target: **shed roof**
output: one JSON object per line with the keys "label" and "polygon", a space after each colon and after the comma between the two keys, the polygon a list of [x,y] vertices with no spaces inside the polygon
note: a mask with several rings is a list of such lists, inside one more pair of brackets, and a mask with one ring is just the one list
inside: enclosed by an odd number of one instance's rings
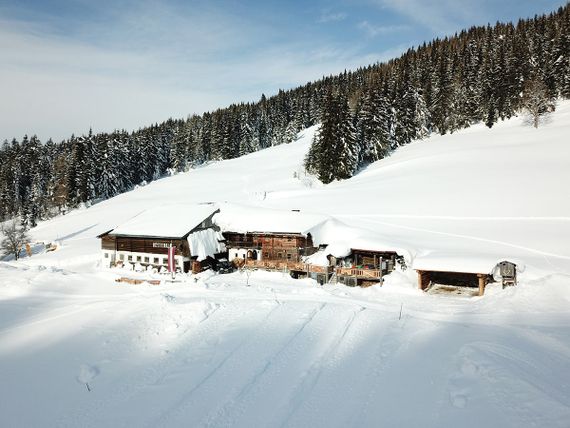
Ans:
{"label": "shed roof", "polygon": [[182,238],[199,226],[203,221],[219,210],[214,204],[174,204],[154,207],[144,211],[112,230],[109,235],[152,237],[177,238]]}
{"label": "shed roof", "polygon": [[[498,263],[507,260],[506,258],[497,258],[497,255],[491,255],[471,253],[456,253],[435,252],[416,257],[413,262],[413,269],[417,270],[426,271],[456,272],[461,273],[486,274],[492,274]],[[510,260],[518,265],[523,264],[514,260]]]}

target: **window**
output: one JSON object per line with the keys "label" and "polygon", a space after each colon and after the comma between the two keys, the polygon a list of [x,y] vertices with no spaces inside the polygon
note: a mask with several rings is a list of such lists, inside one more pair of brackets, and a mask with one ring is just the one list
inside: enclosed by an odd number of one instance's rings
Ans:
{"label": "window", "polygon": [[167,265],[167,258],[163,258],[162,264]]}
{"label": "window", "polygon": [[142,258],[141,256],[137,256],[136,260],[138,261],[136,262],[139,262],[143,259]]}
{"label": "window", "polygon": [[153,263],[155,264],[159,264],[160,262],[158,257],[156,257],[153,259]]}
{"label": "window", "polygon": [[144,260],[145,263],[149,263],[150,259],[149,257],[145,257]]}
{"label": "window", "polygon": [[128,261],[132,261],[132,257],[130,254],[128,257]]}
{"label": "window", "polygon": [[124,261],[124,256],[125,255],[121,254],[120,253],[119,258],[121,261]]}
{"label": "window", "polygon": [[264,259],[265,258],[269,258],[269,254],[270,253],[266,252],[264,253],[263,254]]}
{"label": "window", "polygon": [[292,256],[292,255],[288,253],[287,255],[287,259],[290,260],[291,260]]}
{"label": "window", "polygon": [[282,258],[282,253],[277,253],[277,258],[280,259]]}
{"label": "window", "polygon": [[106,252],[105,251],[104,256],[105,258],[109,258],[109,254]]}

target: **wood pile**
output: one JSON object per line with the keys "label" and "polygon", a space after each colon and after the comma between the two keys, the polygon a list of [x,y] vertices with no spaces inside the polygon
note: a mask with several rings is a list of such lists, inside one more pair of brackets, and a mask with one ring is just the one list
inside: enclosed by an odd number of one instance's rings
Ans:
{"label": "wood pile", "polygon": [[146,282],[147,283],[151,285],[160,285],[161,281],[159,280],[152,280],[138,279],[125,277],[121,277],[116,279],[115,278],[115,282],[122,282],[135,285],[141,284]]}

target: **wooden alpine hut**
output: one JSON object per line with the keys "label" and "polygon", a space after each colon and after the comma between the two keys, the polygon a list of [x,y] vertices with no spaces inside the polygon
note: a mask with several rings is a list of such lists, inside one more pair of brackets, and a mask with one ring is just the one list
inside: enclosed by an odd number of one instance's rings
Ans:
{"label": "wooden alpine hut", "polygon": [[313,239],[312,231],[328,220],[328,217],[316,214],[303,213],[298,210],[288,211],[284,210],[264,209],[234,205],[229,205],[222,208],[222,212],[215,217],[215,221],[223,231],[229,260],[240,266],[244,265],[271,270],[284,270],[291,271],[303,269],[303,258],[314,253],[318,249]]}
{"label": "wooden alpine hut", "polygon": [[180,204],[178,205],[166,205],[145,210],[121,225],[98,236],[101,240],[102,265],[106,267],[133,265],[139,265],[143,268],[151,267],[159,269],[168,267],[170,249],[171,268],[184,272],[192,271],[199,271],[202,264],[209,258],[214,258],[224,253],[223,239],[218,227],[214,225],[212,218],[220,210],[212,204],[198,204],[192,205]]}

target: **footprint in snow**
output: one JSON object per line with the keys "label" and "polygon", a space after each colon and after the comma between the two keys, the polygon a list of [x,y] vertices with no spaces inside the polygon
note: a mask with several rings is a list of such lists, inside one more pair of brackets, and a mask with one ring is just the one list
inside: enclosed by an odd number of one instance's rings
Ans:
{"label": "footprint in snow", "polygon": [[100,371],[98,367],[86,364],[81,364],[79,373],[77,377],[77,381],[82,384],[89,384],[93,379],[99,375]]}
{"label": "footprint in snow", "polygon": [[459,393],[450,392],[450,400],[452,405],[457,408],[461,408],[461,409],[466,407],[468,400],[467,396],[463,394]]}
{"label": "footprint in snow", "polygon": [[174,302],[176,299],[175,297],[169,294],[165,293],[164,293],[161,295],[164,301],[170,303]]}
{"label": "footprint in snow", "polygon": [[464,360],[460,368],[461,373],[467,376],[474,376],[478,374],[479,370],[479,369],[478,365],[473,362],[469,360]]}

